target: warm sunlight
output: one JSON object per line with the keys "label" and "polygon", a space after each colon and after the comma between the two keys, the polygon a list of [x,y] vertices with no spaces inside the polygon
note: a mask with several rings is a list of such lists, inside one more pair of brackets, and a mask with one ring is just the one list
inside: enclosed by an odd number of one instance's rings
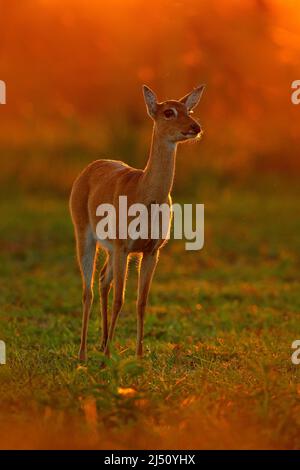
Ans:
{"label": "warm sunlight", "polygon": [[[298,0],[29,0],[1,2],[0,75],[0,448],[29,449],[300,449],[300,281],[299,157],[300,141],[300,6]],[[151,213],[161,203],[166,210],[165,230],[156,237],[151,235],[163,214]],[[126,211],[125,223],[119,211],[124,196],[130,208],[137,205],[143,217]],[[126,236],[118,236],[125,225]]]}

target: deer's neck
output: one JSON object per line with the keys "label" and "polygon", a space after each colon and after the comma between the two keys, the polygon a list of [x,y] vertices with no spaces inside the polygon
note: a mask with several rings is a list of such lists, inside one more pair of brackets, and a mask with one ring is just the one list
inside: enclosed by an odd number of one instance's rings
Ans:
{"label": "deer's neck", "polygon": [[154,127],[149,158],[146,166],[144,170],[143,183],[147,188],[147,195],[158,202],[164,202],[167,198],[172,188],[175,170],[176,148],[176,144],[165,140],[158,132],[155,126]]}

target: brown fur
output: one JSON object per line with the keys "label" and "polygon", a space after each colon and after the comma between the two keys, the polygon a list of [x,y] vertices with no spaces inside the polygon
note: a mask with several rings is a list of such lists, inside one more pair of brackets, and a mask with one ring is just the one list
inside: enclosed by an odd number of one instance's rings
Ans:
{"label": "brown fur", "polygon": [[[100,275],[100,294],[102,310],[102,348],[109,356],[109,345],[114,333],[116,322],[123,304],[128,257],[132,253],[139,253],[141,257],[137,306],[137,355],[141,356],[143,352],[143,334],[145,310],[149,291],[160,250],[166,239],[149,240],[110,240],[110,247],[96,240],[96,226],[99,221],[95,211],[100,204],[111,203],[118,210],[119,195],[126,195],[128,207],[134,203],[142,203],[147,206],[154,202],[158,204],[167,203],[171,205],[170,193],[173,182],[175,167],[176,143],[192,138],[188,133],[191,128],[197,124],[189,115],[188,100],[200,99],[202,89],[197,89],[179,101],[167,101],[163,103],[157,103],[154,93],[144,86],[145,100],[148,108],[148,112],[155,121],[150,154],[145,170],[133,168],[120,161],[106,160],[98,160],[87,166],[74,182],[70,199],[70,209],[75,232],[77,255],[83,282],[83,322],[79,358],[85,361],[88,323],[93,299],[93,282],[95,262],[98,248],[101,244],[108,254]],[[107,314],[108,296],[112,281],[114,281],[114,297],[110,328],[108,328]],[[165,119],[164,111],[170,108],[176,109],[176,118]]]}

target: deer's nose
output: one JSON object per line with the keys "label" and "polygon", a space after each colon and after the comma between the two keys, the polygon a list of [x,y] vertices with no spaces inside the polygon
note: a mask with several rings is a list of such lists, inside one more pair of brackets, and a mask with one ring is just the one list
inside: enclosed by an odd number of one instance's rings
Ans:
{"label": "deer's nose", "polygon": [[201,129],[199,125],[196,123],[192,123],[194,124],[191,124],[190,128],[192,132],[196,134],[200,133]]}

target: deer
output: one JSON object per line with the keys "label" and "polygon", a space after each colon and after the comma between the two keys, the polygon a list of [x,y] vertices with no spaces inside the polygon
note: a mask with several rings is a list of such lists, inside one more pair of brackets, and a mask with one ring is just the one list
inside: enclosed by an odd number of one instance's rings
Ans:
{"label": "deer", "polygon": [[[121,161],[106,159],[97,160],[91,163],[79,174],[72,187],[69,206],[75,234],[77,257],[82,279],[83,292],[82,296],[83,312],[80,348],[78,357],[80,361],[87,361],[87,336],[89,319],[93,300],[93,285],[96,259],[100,249],[104,250],[106,258],[99,276],[99,286],[102,326],[102,338],[100,350],[110,358],[110,347],[114,336],[117,320],[123,306],[129,258],[134,254],[139,258],[137,300],[137,325],[136,356],[140,359],[143,355],[144,331],[144,321],[149,292],[161,248],[166,244],[166,237],[162,236],[155,239],[125,239],[118,237],[114,239],[99,240],[96,233],[97,219],[96,211],[100,203],[110,203],[116,208],[120,194],[127,196],[128,204],[141,203],[147,207],[154,202],[158,204],[166,203],[171,207],[172,202],[170,194],[173,186],[177,144],[199,139],[203,133],[199,123],[191,116],[203,93],[205,85],[198,86],[180,99],[158,102],[156,95],[148,86],[143,85],[143,93],[148,115],[153,121],[152,137],[149,156],[144,169],[136,169]],[[108,324],[108,296],[113,283],[113,298],[110,324]]]}

